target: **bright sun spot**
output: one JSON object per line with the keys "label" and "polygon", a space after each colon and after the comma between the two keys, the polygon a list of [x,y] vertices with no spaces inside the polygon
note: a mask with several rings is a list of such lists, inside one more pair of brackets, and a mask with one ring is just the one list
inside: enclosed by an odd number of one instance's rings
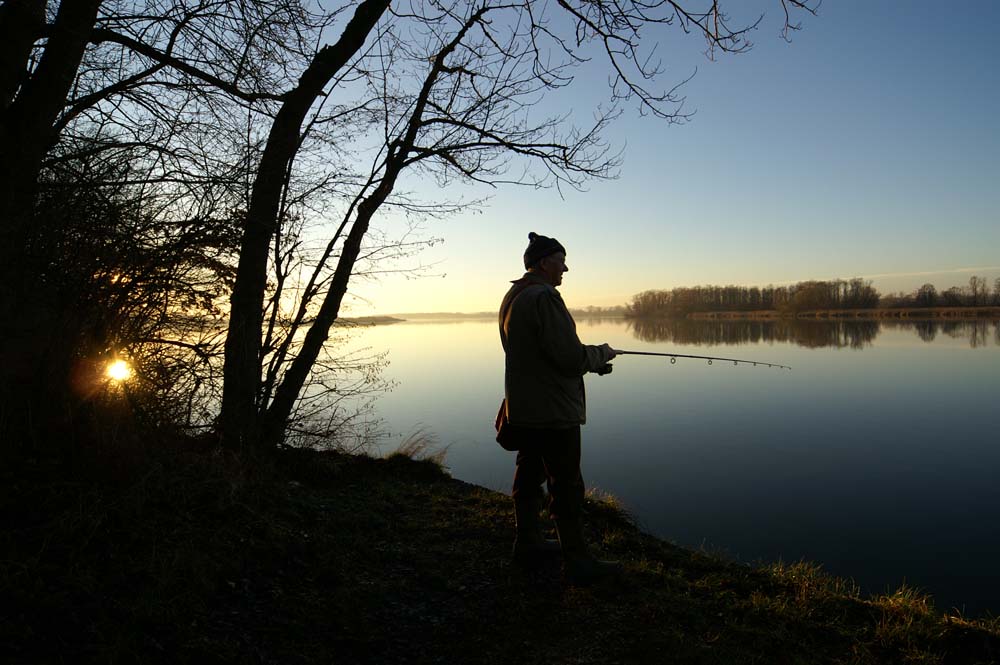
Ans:
{"label": "bright sun spot", "polygon": [[130,378],[132,374],[132,371],[127,362],[120,359],[114,361],[109,364],[106,371],[108,376],[113,380],[120,381],[124,381]]}

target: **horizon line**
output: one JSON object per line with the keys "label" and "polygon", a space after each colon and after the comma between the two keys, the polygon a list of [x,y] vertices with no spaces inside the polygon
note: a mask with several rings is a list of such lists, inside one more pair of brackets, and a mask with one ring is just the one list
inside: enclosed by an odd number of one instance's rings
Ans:
{"label": "horizon line", "polygon": [[[762,283],[726,284],[719,284],[704,283],[691,286],[677,286],[659,289],[655,287],[637,292],[652,290],[669,290],[677,288],[694,288],[698,286],[738,286],[742,287],[779,286],[815,281],[826,281],[847,280],[856,278],[871,279],[878,279],[916,277],[955,274],[970,274],[978,272],[991,272],[1000,271],[1000,266],[980,266],[976,267],[962,267],[942,270],[899,272],[856,275],[848,278],[841,277],[813,278]],[[368,318],[378,316],[388,317],[409,315],[410,316],[450,316],[467,317],[481,315],[495,315],[495,310],[483,309],[468,311],[449,310],[443,311],[397,312],[346,317],[344,318]],[[622,303],[604,306],[592,305],[570,307],[571,310],[578,311],[593,307],[600,309],[608,309],[627,306],[628,300]]]}

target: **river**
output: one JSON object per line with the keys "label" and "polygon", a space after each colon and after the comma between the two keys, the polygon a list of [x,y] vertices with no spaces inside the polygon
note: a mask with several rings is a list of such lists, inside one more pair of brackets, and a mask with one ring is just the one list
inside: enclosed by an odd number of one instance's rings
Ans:
{"label": "river", "polygon": [[[719,552],[742,561],[814,561],[829,573],[853,579],[866,593],[885,593],[905,584],[931,594],[939,609],[957,608],[968,616],[1000,613],[1000,525],[994,514],[1000,505],[1000,321],[947,322],[628,322],[621,320],[578,321],[578,332],[584,343],[610,343],[614,348],[731,357],[789,365],[792,370],[634,356],[618,357],[610,376],[587,375],[588,422],[584,429],[583,475],[589,487],[617,496],[645,530],[680,545]],[[386,375],[396,386],[376,401],[383,434],[378,447],[389,452],[412,433],[423,431],[447,448],[446,464],[455,478],[508,492],[514,458],[492,441],[492,424],[503,389],[503,357],[494,320],[404,323],[370,328],[356,334],[354,342],[389,353]]]}

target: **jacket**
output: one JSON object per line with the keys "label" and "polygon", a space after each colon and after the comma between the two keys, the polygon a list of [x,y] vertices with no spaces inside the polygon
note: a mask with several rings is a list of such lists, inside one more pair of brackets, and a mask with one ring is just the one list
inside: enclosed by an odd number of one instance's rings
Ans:
{"label": "jacket", "polygon": [[609,354],[601,347],[582,344],[577,336],[575,323],[558,291],[540,276],[529,272],[513,282],[502,303],[499,316],[500,337],[505,353],[505,392],[508,420],[512,425],[545,428],[561,428],[584,424],[586,420],[586,402],[583,376],[586,372],[598,370],[609,361]]}

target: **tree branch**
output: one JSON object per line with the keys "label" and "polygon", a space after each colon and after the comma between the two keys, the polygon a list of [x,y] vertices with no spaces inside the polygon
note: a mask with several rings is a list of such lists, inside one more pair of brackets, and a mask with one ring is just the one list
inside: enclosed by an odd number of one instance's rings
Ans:
{"label": "tree branch", "polygon": [[190,75],[223,91],[246,102],[269,101],[284,101],[289,93],[274,94],[270,93],[252,93],[241,90],[234,84],[195,67],[182,60],[129,37],[105,28],[96,28],[91,33],[90,41],[94,44],[99,44],[107,42],[116,43],[159,63]]}

